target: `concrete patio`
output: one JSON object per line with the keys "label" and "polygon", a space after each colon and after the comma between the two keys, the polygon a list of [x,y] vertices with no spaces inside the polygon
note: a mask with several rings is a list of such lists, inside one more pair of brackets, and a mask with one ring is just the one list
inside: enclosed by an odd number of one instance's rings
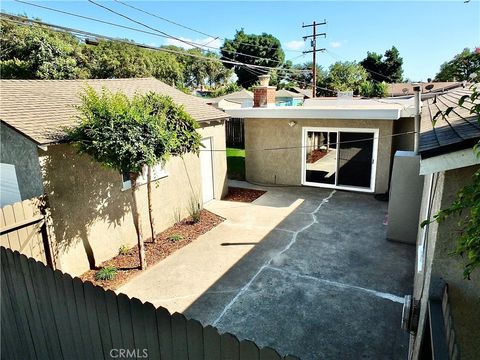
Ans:
{"label": "concrete patio", "polygon": [[406,359],[408,344],[408,335],[400,330],[403,295],[411,293],[415,247],[385,241],[386,228],[383,223],[388,203],[375,200],[372,195],[299,187],[270,187],[264,195],[251,204],[213,201],[205,208],[226,218],[225,222],[123,286],[118,291],[200,320],[204,325],[212,324],[222,331],[253,340],[259,345],[273,347],[283,354],[291,353],[305,359]]}

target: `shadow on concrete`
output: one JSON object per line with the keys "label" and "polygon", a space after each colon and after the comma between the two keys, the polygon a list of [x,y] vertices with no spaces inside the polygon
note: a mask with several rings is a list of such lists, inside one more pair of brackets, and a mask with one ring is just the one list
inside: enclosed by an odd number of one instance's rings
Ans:
{"label": "shadow on concrete", "polygon": [[293,354],[303,359],[406,359],[409,337],[400,328],[403,295],[412,292],[415,251],[413,246],[386,241],[386,229],[383,223],[388,204],[376,200],[370,195],[337,191],[326,201],[331,192],[324,189],[304,188],[292,188],[287,190],[270,191],[257,200],[254,204],[272,206],[292,203],[292,198],[304,198],[303,202],[183,312],[186,316],[200,320],[204,325],[213,324],[222,332],[230,332],[241,338],[251,339],[261,346],[271,346],[283,354]]}

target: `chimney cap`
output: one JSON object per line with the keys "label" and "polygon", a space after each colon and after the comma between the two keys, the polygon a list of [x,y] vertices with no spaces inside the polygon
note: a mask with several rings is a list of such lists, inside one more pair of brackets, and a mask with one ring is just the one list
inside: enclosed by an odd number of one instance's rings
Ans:
{"label": "chimney cap", "polygon": [[259,75],[258,77],[260,85],[261,86],[268,86],[269,84],[270,76],[269,74],[265,74],[263,75]]}

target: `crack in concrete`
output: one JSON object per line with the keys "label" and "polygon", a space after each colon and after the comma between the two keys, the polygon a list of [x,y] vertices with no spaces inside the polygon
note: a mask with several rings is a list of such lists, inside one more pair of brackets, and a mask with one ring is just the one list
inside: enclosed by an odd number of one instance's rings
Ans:
{"label": "crack in concrete", "polygon": [[285,248],[274,256],[268,259],[259,269],[253,276],[240,290],[235,296],[225,307],[220,314],[211,325],[216,326],[221,319],[232,306],[236,302],[240,296],[244,294],[262,271],[270,265],[275,258],[283,254],[290,249],[292,245],[296,242],[298,234],[306,230],[316,223],[317,223],[317,219],[315,215],[325,203],[328,203],[332,196],[335,194],[336,190],[334,190],[325,198],[324,198],[314,211],[307,214],[311,215],[312,219],[311,223],[296,231],[292,233],[292,238]]}
{"label": "crack in concrete", "polygon": [[288,271],[283,269],[268,265],[266,268],[283,273],[287,274],[292,276],[323,283],[337,287],[345,289],[352,289],[357,290],[368,293],[372,295],[392,301],[398,303],[404,303],[404,298],[396,295],[379,291],[358,286],[354,285],[346,284],[330,280],[320,278],[308,275],[301,274],[294,271]]}

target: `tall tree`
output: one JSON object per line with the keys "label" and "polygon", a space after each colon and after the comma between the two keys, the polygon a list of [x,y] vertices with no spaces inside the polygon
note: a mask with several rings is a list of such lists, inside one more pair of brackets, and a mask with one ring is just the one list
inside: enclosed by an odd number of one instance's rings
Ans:
{"label": "tall tree", "polygon": [[480,77],[480,53],[476,50],[472,50],[465,48],[462,52],[458,54],[451,60],[442,64],[439,71],[435,77],[435,81],[456,81],[471,80],[470,75],[475,73]]}
{"label": "tall tree", "polygon": [[[0,54],[0,69],[2,78],[25,79],[72,79],[89,77],[89,73],[85,66],[86,61],[82,53],[82,48],[77,39],[69,34],[54,32],[47,27],[34,24],[26,26],[21,26],[2,19],[1,23],[2,33],[0,40],[0,46],[2,50]],[[28,19],[24,20],[28,25]]]}
{"label": "tall tree", "polygon": [[401,82],[403,78],[403,60],[400,56],[398,49],[393,45],[392,48],[386,51],[383,56],[374,52],[367,52],[367,57],[359,63],[368,71],[370,80],[376,82],[381,82],[394,83]]}
{"label": "tall tree", "polygon": [[145,106],[145,101],[139,94],[131,100],[122,93],[110,93],[104,89],[99,95],[93,88],[87,88],[81,96],[82,102],[78,107],[80,123],[75,127],[68,130],[69,137],[74,143],[80,153],[86,153],[103,165],[122,173],[126,172],[130,173],[132,196],[132,210],[137,236],[140,264],[140,269],[145,269],[147,265],[145,255],[144,243],[141,218],[138,203],[138,179],[145,166],[151,166],[159,161],[158,153],[167,152],[170,140],[158,122],[151,119],[150,108]]}
{"label": "tall tree", "polygon": [[[272,35],[264,33],[259,35],[253,34],[246,34],[243,29],[236,32],[233,40],[226,39],[221,49],[222,58],[226,60],[234,60],[242,63],[272,67],[279,67],[283,65],[285,59],[285,55],[281,47],[280,41]],[[226,66],[233,69],[238,78],[237,83],[244,87],[250,87],[256,83],[258,76],[256,72],[241,65],[227,65]]]}
{"label": "tall tree", "polygon": [[367,80],[368,75],[365,69],[360,65],[355,62],[336,62],[330,66],[328,75],[325,81],[326,87],[338,91],[354,91],[354,93],[358,93],[360,90],[361,84]]}

